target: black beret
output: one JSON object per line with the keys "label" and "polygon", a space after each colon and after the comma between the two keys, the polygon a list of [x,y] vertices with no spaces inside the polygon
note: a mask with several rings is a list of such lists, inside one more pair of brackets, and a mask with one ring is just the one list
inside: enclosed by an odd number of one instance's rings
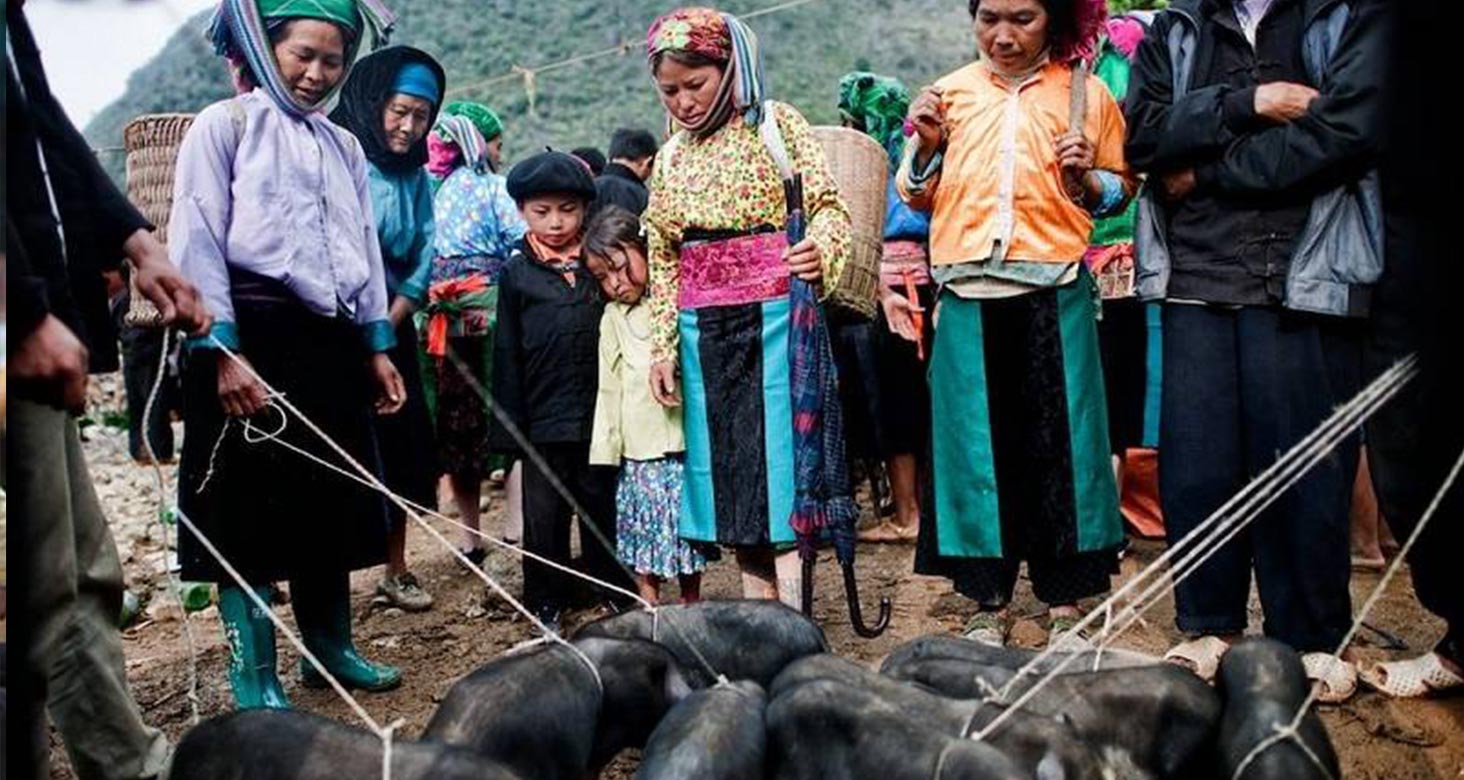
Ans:
{"label": "black beret", "polygon": [[535,196],[551,194],[567,194],[577,196],[588,202],[595,200],[597,193],[593,179],[585,162],[569,154],[556,151],[547,151],[532,156],[516,164],[508,174],[506,184],[509,195],[519,204]]}

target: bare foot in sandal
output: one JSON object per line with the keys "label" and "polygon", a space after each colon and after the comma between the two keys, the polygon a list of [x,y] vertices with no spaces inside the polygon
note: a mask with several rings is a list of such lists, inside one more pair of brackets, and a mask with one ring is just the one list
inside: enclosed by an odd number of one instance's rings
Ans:
{"label": "bare foot in sandal", "polygon": [[1371,687],[1392,698],[1415,698],[1439,694],[1464,692],[1464,669],[1435,651],[1418,657],[1399,661],[1376,663],[1362,669],[1358,677]]}

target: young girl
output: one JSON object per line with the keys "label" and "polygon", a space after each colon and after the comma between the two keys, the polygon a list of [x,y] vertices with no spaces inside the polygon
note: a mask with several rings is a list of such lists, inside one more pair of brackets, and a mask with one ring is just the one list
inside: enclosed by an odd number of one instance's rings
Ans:
{"label": "young girl", "polygon": [[[597,191],[586,165],[570,155],[550,151],[533,156],[516,165],[507,178],[507,189],[523,216],[529,231],[511,252],[500,276],[492,381],[494,399],[503,414],[492,421],[490,436],[494,450],[523,460],[523,548],[564,565],[570,562],[570,521],[572,511],[580,511],[581,545],[586,573],[603,581],[631,585],[613,558],[615,471],[590,465],[588,453],[595,400],[598,332],[603,308],[598,287],[581,262],[583,218]],[[570,582],[559,571],[526,557],[523,567],[525,604],[551,629],[557,631],[560,613],[571,604]],[[563,495],[566,489],[578,508]]]}
{"label": "young girl", "polygon": [[635,570],[637,587],[643,599],[659,602],[661,581],[678,577],[684,604],[700,599],[700,573],[706,566],[706,558],[678,536],[682,503],[684,442],[680,407],[662,407],[651,394],[649,371],[651,363],[651,313],[643,300],[648,280],[645,237],[637,216],[619,206],[608,205],[593,219],[585,234],[585,263],[609,301],[600,324],[599,381],[590,453],[590,464],[621,467],[617,495],[617,550],[620,560]]}

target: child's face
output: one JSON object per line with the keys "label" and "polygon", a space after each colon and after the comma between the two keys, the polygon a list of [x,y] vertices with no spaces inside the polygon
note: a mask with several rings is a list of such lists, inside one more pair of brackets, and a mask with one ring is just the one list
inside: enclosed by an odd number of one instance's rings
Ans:
{"label": "child's face", "polygon": [[637,304],[644,295],[648,278],[646,257],[638,247],[621,245],[611,250],[608,256],[587,254],[586,267],[599,283],[604,294],[610,299],[629,305]]}
{"label": "child's face", "polygon": [[520,208],[529,230],[540,242],[553,249],[562,249],[571,245],[578,240],[584,216],[585,203],[575,195],[546,194],[527,199]]}

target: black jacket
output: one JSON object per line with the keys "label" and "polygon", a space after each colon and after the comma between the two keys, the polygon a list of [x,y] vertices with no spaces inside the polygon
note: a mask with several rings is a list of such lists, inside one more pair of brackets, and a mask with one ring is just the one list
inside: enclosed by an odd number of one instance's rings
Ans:
{"label": "black jacket", "polygon": [[[48,313],[57,316],[89,346],[93,372],[117,369],[116,333],[111,324],[103,272],[119,266],[125,240],[138,229],[152,227],[115,187],[99,164],[84,137],[74,127],[49,89],[37,47],[23,13],[16,3],[6,3],[6,25],[17,68],[7,66],[5,127],[6,131],[7,313],[11,344],[22,341]],[[65,236],[64,253],[37,151],[37,138],[45,152],[45,160]]]}
{"label": "black jacket", "polygon": [[[599,285],[583,266],[575,271],[573,287],[566,283],[564,276],[537,260],[525,239],[513,250],[500,275],[492,374],[493,398],[503,412],[534,444],[583,443],[590,441],[597,390],[599,327],[603,306]],[[519,442],[495,414],[490,430],[490,443],[495,451],[513,454],[522,453]]]}
{"label": "black jacket", "polygon": [[1336,4],[1337,0],[1276,0],[1258,32],[1256,50],[1245,41],[1228,0],[1187,0],[1173,4],[1177,11],[1190,14],[1199,26],[1190,90],[1175,102],[1168,48],[1169,30],[1180,21],[1174,12],[1161,14],[1138,49],[1126,105],[1129,136],[1126,151],[1131,164],[1150,175],[1194,167],[1198,186],[1188,198],[1165,209],[1173,264],[1168,296],[1228,304],[1271,305],[1281,302],[1295,238],[1304,224],[1313,196],[1356,176],[1374,163],[1380,133],[1377,94],[1386,56],[1375,22],[1380,10],[1377,0],[1352,0],[1353,15],[1337,48],[1328,84],[1314,85],[1323,93],[1306,116],[1286,125],[1275,125],[1254,114],[1255,87],[1274,80],[1311,84],[1302,59],[1302,38],[1307,24]]}
{"label": "black jacket", "polygon": [[646,186],[631,169],[621,164],[613,162],[607,165],[603,173],[595,179],[597,194],[595,206],[597,210],[608,204],[617,205],[638,216],[642,214],[647,207],[649,194]]}

